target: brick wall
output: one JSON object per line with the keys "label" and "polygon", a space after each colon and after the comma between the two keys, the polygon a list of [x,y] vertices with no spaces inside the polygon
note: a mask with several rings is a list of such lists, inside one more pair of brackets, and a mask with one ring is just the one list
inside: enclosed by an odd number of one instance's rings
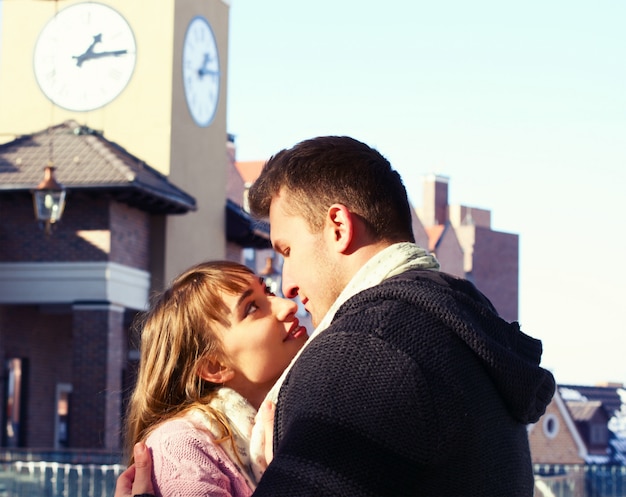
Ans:
{"label": "brick wall", "polygon": [[447,273],[463,278],[465,277],[464,264],[464,255],[455,232],[452,226],[448,225],[438,244],[433,252],[437,258],[441,265],[441,270]]}
{"label": "brick wall", "polygon": [[[575,441],[571,432],[568,428],[566,421],[557,405],[555,398],[548,406],[544,415],[539,420],[530,430],[529,435],[529,441],[531,450],[532,462],[535,464],[583,464],[584,460],[580,457],[578,445]],[[550,421],[553,431],[548,430],[544,425]],[[552,435],[547,436],[546,431]]]}
{"label": "brick wall", "polygon": [[80,194],[68,195],[67,205],[61,221],[54,226],[52,235],[46,235],[35,220],[31,196],[23,195],[0,196],[0,208],[3,214],[0,226],[0,262],[9,262],[106,261],[109,257],[108,253],[79,235],[79,231],[100,230],[108,231],[109,219],[108,202],[103,198],[90,200]]}
{"label": "brick wall", "polygon": [[[70,301],[63,305],[50,306],[0,305],[0,367],[4,367],[6,359],[15,357],[28,359],[28,364],[25,447],[54,448],[56,396],[57,383],[72,384],[70,407],[70,448],[96,448],[119,449],[120,443],[123,379],[128,360],[128,324],[125,310],[104,302],[77,307]],[[35,220],[31,195],[27,192],[0,196],[0,262],[100,262],[109,261],[148,271],[150,267],[150,248],[151,218],[149,214],[104,196],[69,191],[63,219],[55,226],[51,235],[46,235]],[[4,386],[0,386],[0,405],[4,396]]]}
{"label": "brick wall", "polygon": [[110,208],[111,249],[110,260],[120,264],[148,271],[150,260],[149,246],[150,220],[149,214],[121,203],[112,202]]}
{"label": "brick wall", "polygon": [[40,310],[38,306],[24,306],[3,306],[0,315],[0,328],[2,332],[1,353],[3,363],[10,358],[26,358],[28,362],[28,371],[24,389],[27,394],[26,419],[26,445],[32,447],[50,447],[54,445],[54,428],[56,387],[57,383],[71,383],[72,376],[71,367],[72,344],[71,339],[71,322],[72,318],[69,307],[45,307]]}
{"label": "brick wall", "polygon": [[510,321],[517,320],[519,312],[518,305],[519,299],[518,295],[519,289],[518,279],[519,270],[518,235],[493,231],[487,228],[475,227],[476,231],[473,252],[472,278],[477,287],[489,298],[503,318]]}
{"label": "brick wall", "polygon": [[111,309],[79,308],[74,308],[72,356],[73,389],[70,410],[70,446],[77,448],[119,448],[122,381],[122,359],[125,355],[126,334],[122,332],[124,313]]}
{"label": "brick wall", "polygon": [[49,262],[110,261],[145,270],[149,270],[149,252],[150,214],[101,196],[91,197],[81,193],[69,192],[65,212],[60,222],[53,226],[52,234],[47,236],[35,220],[31,197],[27,194],[0,195],[0,262]]}

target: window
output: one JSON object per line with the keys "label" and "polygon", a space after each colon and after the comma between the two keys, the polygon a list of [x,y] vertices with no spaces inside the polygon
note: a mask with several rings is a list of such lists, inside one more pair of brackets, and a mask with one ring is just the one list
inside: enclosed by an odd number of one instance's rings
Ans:
{"label": "window", "polygon": [[16,358],[12,358],[7,360],[5,364],[6,378],[6,384],[4,404],[5,406],[5,426],[3,434],[4,444],[8,447],[19,447],[24,445],[24,439],[25,427],[24,423],[25,415],[23,405],[25,397],[26,375],[26,369],[27,363],[26,359]]}
{"label": "window", "polygon": [[550,439],[552,439],[556,437],[558,433],[560,427],[558,418],[553,414],[546,414],[543,419],[543,431],[546,436]]}
{"label": "window", "polygon": [[72,388],[72,384],[60,383],[56,387],[56,398],[55,421],[55,449],[64,448],[69,447],[69,421],[70,403]]}
{"label": "window", "polygon": [[608,442],[608,433],[607,426],[602,424],[596,423],[591,423],[590,426],[590,444],[595,445],[606,445]]}

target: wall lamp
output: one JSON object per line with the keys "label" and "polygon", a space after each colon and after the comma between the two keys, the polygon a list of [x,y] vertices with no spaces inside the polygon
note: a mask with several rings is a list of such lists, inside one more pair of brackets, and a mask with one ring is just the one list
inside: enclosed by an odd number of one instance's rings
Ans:
{"label": "wall lamp", "polygon": [[266,257],[266,263],[265,267],[261,270],[259,274],[263,277],[265,285],[267,286],[272,293],[278,296],[283,296],[282,291],[282,276],[280,272],[273,266],[273,257]]}
{"label": "wall lamp", "polygon": [[50,234],[52,225],[61,219],[65,205],[65,201],[66,189],[59,183],[58,183],[54,176],[55,167],[48,165],[44,171],[44,178],[39,184],[33,192],[33,197],[35,214],[37,221],[44,223],[46,233]]}

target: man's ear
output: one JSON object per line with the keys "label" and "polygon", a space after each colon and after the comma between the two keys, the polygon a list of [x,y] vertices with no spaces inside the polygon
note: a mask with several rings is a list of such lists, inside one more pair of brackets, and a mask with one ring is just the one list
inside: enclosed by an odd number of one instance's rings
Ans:
{"label": "man's ear", "polygon": [[203,361],[198,370],[198,375],[203,379],[212,383],[219,384],[224,384],[232,379],[235,374],[234,370],[214,359],[207,358]]}
{"label": "man's ear", "polygon": [[354,235],[354,219],[352,214],[344,204],[333,204],[328,208],[326,223],[325,227],[331,243],[337,252],[344,253],[348,251]]}

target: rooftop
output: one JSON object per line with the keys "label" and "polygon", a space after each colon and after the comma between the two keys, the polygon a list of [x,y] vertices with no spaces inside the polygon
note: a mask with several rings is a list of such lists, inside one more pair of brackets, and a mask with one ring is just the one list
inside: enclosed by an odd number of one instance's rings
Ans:
{"label": "rooftop", "polygon": [[113,195],[120,201],[149,212],[160,214],[181,214],[196,209],[196,199],[174,185],[162,174],[118,145],[104,138],[103,134],[71,120],[42,131],[19,137],[10,142],[0,145],[0,194],[10,192],[29,191],[35,188],[43,178],[44,167],[51,161],[55,169],[55,178],[67,189],[94,193],[105,192]]}

